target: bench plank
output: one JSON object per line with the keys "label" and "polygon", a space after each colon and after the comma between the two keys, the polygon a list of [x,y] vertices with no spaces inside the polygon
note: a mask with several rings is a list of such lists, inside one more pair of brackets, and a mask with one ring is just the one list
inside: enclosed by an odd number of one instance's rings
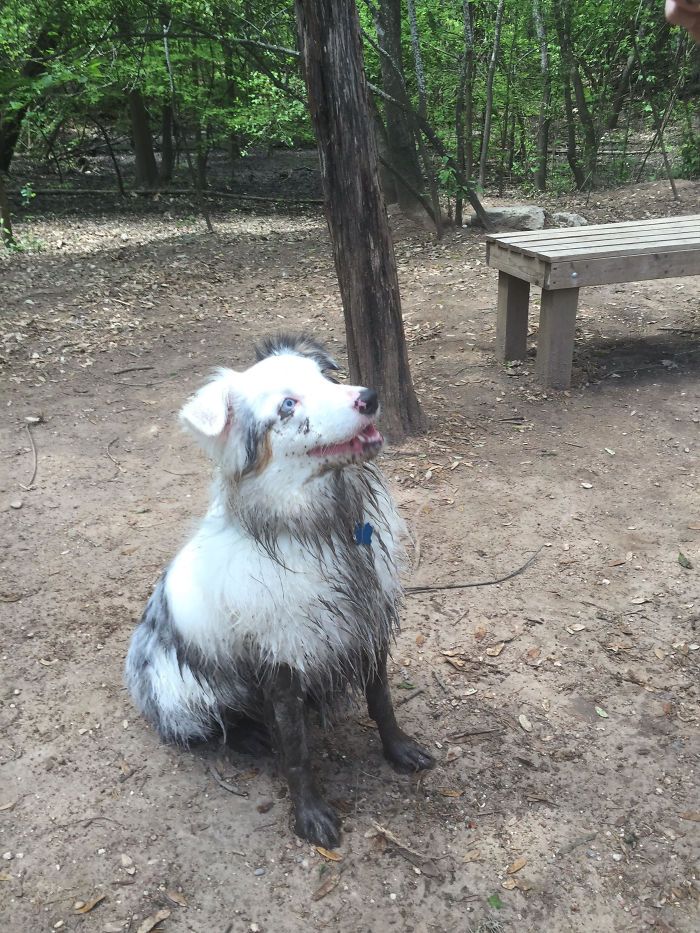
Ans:
{"label": "bench plank", "polygon": [[654,228],[662,230],[667,227],[675,229],[688,224],[694,225],[700,219],[700,215],[683,215],[676,217],[617,223],[588,225],[580,227],[568,227],[534,231],[522,231],[488,235],[487,239],[492,240],[511,242],[515,245],[531,238],[573,238],[584,237],[590,234],[598,236],[602,233],[616,231],[625,232],[637,230],[641,232]]}
{"label": "bench plank", "polygon": [[563,260],[551,263],[545,276],[544,289],[560,289],[574,286],[579,287],[642,281],[654,279],[700,275],[700,245],[694,249],[686,249],[671,253],[661,254],[648,253],[633,255],[614,256],[609,258]]}

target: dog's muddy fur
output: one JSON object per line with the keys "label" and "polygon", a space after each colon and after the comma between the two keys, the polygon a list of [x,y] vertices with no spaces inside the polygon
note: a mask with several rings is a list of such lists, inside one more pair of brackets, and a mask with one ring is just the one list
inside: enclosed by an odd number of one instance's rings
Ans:
{"label": "dog's muddy fur", "polygon": [[[133,637],[127,659],[126,682],[137,705],[164,740],[186,745],[236,730],[238,720],[261,720],[279,751],[295,813],[297,834],[327,848],[339,844],[339,818],[319,792],[312,773],[307,720],[310,704],[327,720],[347,692],[364,692],[370,717],[376,722],[386,758],[398,771],[413,772],[433,766],[432,756],[398,728],[385,670],[389,646],[399,624],[401,540],[402,524],[378,469],[372,462],[383,442],[374,425],[379,403],[374,391],[328,381],[323,372],[336,366],[319,343],[304,337],[267,340],[258,351],[258,363],[243,373],[223,371],[188,402],[181,420],[215,461],[217,474],[211,507],[195,536],[187,543],[159,580]],[[369,542],[356,538],[355,527],[369,528]]]}

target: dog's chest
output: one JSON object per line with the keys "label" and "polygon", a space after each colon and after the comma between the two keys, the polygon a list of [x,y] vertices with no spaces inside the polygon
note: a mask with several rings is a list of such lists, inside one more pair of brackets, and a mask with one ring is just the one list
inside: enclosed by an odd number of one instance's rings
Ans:
{"label": "dog's chest", "polygon": [[272,555],[232,529],[201,533],[180,554],[169,573],[169,589],[177,626],[188,641],[196,643],[205,653],[235,658],[253,655],[275,663],[287,663],[302,671],[337,666],[340,660],[385,643],[394,624],[399,587],[389,528],[379,528],[370,533],[363,527],[331,538],[322,545],[308,546],[291,536],[277,538]]}

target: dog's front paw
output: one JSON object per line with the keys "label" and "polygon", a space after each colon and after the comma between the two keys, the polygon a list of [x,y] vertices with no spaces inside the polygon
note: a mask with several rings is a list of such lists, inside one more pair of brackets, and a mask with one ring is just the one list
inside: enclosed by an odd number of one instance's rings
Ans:
{"label": "dog's front paw", "polygon": [[433,768],[435,764],[435,759],[431,754],[408,735],[403,733],[385,744],[384,753],[387,760],[397,772],[410,773]]}
{"label": "dog's front paw", "polygon": [[322,799],[317,798],[297,803],[295,807],[296,818],[295,823],[295,832],[301,837],[316,845],[329,849],[335,848],[339,845],[340,837],[340,818],[334,809]]}

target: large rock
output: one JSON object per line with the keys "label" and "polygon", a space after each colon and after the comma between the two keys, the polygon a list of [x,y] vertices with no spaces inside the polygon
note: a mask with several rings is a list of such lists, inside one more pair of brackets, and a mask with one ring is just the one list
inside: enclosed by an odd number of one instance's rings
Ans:
{"label": "large rock", "polygon": [[[517,206],[489,209],[484,210],[490,221],[492,228],[496,230],[538,230],[544,228],[546,215],[544,209],[534,206]],[[472,215],[470,219],[471,225],[476,225],[478,221],[476,215]]]}
{"label": "large rock", "polygon": [[571,212],[556,212],[551,215],[552,222],[560,227],[578,227],[588,225],[588,222],[586,218],[579,214]]}

